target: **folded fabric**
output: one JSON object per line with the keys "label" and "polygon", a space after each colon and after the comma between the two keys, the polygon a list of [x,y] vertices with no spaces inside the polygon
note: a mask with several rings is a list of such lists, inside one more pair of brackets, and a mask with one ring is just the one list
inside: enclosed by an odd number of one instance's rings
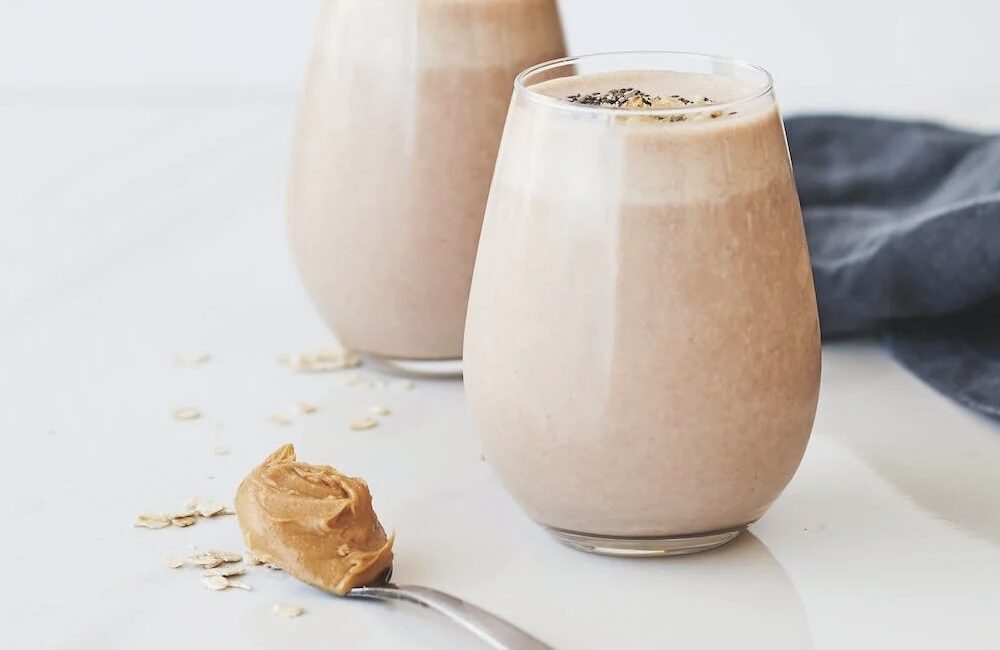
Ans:
{"label": "folded fabric", "polygon": [[837,116],[789,118],[786,126],[813,264],[823,335],[827,339],[883,332],[896,359],[926,382],[957,401],[1000,420],[1000,136],[969,133],[932,124]]}

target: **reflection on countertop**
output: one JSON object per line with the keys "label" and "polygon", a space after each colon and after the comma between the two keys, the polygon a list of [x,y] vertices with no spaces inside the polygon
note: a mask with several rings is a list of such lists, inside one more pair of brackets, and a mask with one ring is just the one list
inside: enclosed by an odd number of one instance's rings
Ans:
{"label": "reflection on countertop", "polygon": [[[823,377],[825,392],[836,400],[827,408],[837,412],[837,427],[829,427],[825,430],[918,507],[991,544],[1000,547],[1000,424],[945,400],[913,376],[910,384],[884,381],[884,375],[902,370],[887,365],[871,355],[867,347],[838,344],[837,353],[846,362],[830,367]],[[866,400],[867,409],[856,408],[864,396],[878,394],[880,399]],[[912,399],[914,392],[924,392],[926,399]],[[964,420],[963,426],[955,426],[956,417]],[[906,414],[900,412],[900,404],[905,404]],[[910,425],[919,420],[920,426]]]}

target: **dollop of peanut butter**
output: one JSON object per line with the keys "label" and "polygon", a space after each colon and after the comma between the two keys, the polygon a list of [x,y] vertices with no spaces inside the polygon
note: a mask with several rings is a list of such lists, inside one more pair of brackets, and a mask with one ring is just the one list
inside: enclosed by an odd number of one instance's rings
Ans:
{"label": "dollop of peanut butter", "polygon": [[365,480],[346,476],[329,466],[313,465],[297,461],[294,446],[286,443],[270,455],[244,479],[238,489],[235,501],[236,515],[248,550],[260,561],[275,565],[302,581],[342,596],[353,588],[371,583],[391,565],[394,536],[387,536],[372,507],[372,498]]}

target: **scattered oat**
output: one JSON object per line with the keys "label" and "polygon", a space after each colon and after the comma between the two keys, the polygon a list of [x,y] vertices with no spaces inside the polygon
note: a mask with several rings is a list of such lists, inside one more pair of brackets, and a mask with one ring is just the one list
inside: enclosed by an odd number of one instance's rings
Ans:
{"label": "scattered oat", "polygon": [[199,516],[207,518],[222,514],[226,511],[226,506],[213,502],[212,500],[200,497],[194,497],[185,502],[185,508],[194,513],[198,514]]}
{"label": "scattered oat", "polygon": [[202,497],[192,497],[184,502],[184,507],[193,512],[198,512],[199,507],[208,504],[209,500]]}
{"label": "scattered oat", "polygon": [[355,421],[350,424],[350,429],[358,431],[363,430],[368,430],[378,425],[378,421],[370,417],[365,417]]}
{"label": "scattered oat", "polygon": [[280,360],[295,372],[307,373],[328,372],[361,366],[361,359],[357,354],[349,350],[330,348],[326,348],[318,350],[299,354],[289,355]]}
{"label": "scattered oat", "polygon": [[283,426],[291,425],[294,420],[294,416],[290,414],[284,413],[278,413],[280,414],[275,414],[268,417],[268,421]]}
{"label": "scattered oat", "polygon": [[368,378],[359,375],[353,372],[345,381],[344,384],[348,386],[366,389],[371,389],[375,387],[375,382]]}
{"label": "scattered oat", "polygon": [[223,566],[216,568],[207,568],[202,570],[202,575],[206,577],[213,576],[221,576],[227,578],[241,576],[246,574],[246,569],[242,566]]}
{"label": "scattered oat", "polygon": [[243,558],[246,564],[252,566],[257,566],[263,564],[264,562],[250,552],[248,551],[243,554]]}
{"label": "scattered oat", "polygon": [[171,525],[179,527],[187,527],[196,523],[199,517],[206,518],[210,517],[235,514],[235,511],[230,508],[200,497],[195,497],[187,501],[183,510],[164,514],[143,513],[139,515],[134,523],[135,527],[143,527],[156,529],[165,528]]}
{"label": "scattered oat", "polygon": [[204,352],[196,352],[198,353],[175,354],[173,357],[174,364],[178,366],[196,366],[208,363],[211,359],[211,354]]}
{"label": "scattered oat", "polygon": [[377,416],[386,416],[392,413],[387,407],[379,405],[374,405],[369,407],[368,411],[370,415]]}
{"label": "scattered oat", "polygon": [[212,452],[217,455],[227,455],[230,451],[229,447],[222,445],[217,445],[212,447]]}
{"label": "scattered oat", "polygon": [[271,563],[267,563],[263,565],[268,569],[276,571],[282,571],[281,567],[275,564]]}
{"label": "scattered oat", "polygon": [[209,554],[198,554],[187,559],[188,562],[196,566],[207,568],[213,568],[222,564],[222,560],[216,556]]}
{"label": "scattered oat", "polygon": [[250,591],[253,589],[250,585],[243,583],[238,583],[230,581],[228,585],[229,588],[241,589],[246,591]]}
{"label": "scattered oat", "polygon": [[173,418],[178,421],[189,421],[198,419],[202,417],[202,413],[197,407],[181,407],[174,410],[172,414]]}
{"label": "scattered oat", "polygon": [[209,518],[223,514],[226,509],[225,506],[218,504],[213,504],[210,502],[203,502],[199,504],[197,512],[200,517]]}
{"label": "scattered oat", "polygon": [[202,584],[209,589],[216,591],[224,590],[230,587],[231,585],[229,581],[226,577],[218,575],[211,576],[202,577]]}
{"label": "scattered oat", "polygon": [[319,409],[316,405],[306,402],[294,402],[288,412],[274,414],[268,417],[268,421],[282,426],[286,426],[292,424],[297,416],[314,413]]}
{"label": "scattered oat", "polygon": [[184,558],[174,555],[168,555],[166,559],[167,565],[170,568],[175,569],[180,568],[184,566],[185,562]]}
{"label": "scattered oat", "polygon": [[336,550],[337,554],[341,557],[347,557],[350,553],[350,547],[346,544],[340,544]]}
{"label": "scattered oat", "polygon": [[415,383],[412,380],[404,379],[402,380],[397,380],[392,383],[392,387],[402,390],[411,390],[415,387]]}
{"label": "scattered oat", "polygon": [[277,603],[273,606],[272,611],[275,615],[286,618],[294,618],[304,614],[304,608],[298,605]]}
{"label": "scattered oat", "polygon": [[307,402],[300,402],[293,403],[292,410],[295,415],[311,414],[315,413],[318,409],[317,405]]}
{"label": "scattered oat", "polygon": [[243,558],[242,554],[231,553],[223,551],[208,550],[196,554],[187,558],[187,562],[193,565],[201,567],[204,569],[213,569],[222,564],[240,562]]}
{"label": "scattered oat", "polygon": [[135,527],[143,527],[153,529],[158,529],[167,527],[171,525],[171,522],[169,518],[159,514],[147,513],[141,513],[137,518],[133,525]]}
{"label": "scattered oat", "polygon": [[241,553],[237,553],[218,550],[210,550],[205,553],[211,553],[222,559],[223,563],[234,563],[242,561],[243,557]]}

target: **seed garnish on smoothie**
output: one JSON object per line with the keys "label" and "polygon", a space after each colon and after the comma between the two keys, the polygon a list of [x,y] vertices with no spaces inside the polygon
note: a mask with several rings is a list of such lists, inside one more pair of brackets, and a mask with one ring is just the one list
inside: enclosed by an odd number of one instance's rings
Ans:
{"label": "seed garnish on smoothie", "polygon": [[[718,103],[706,96],[696,97],[691,99],[678,94],[672,94],[668,96],[647,93],[631,87],[607,90],[603,92],[577,93],[566,96],[566,100],[580,105],[639,110],[646,109],[678,108],[706,106]],[[688,119],[717,119],[725,114],[721,111],[713,111],[706,114],[698,114],[686,115],[682,114],[665,117],[653,116],[658,120],[668,119],[672,122],[684,121]],[[730,111],[724,115],[733,115],[737,111]]]}

